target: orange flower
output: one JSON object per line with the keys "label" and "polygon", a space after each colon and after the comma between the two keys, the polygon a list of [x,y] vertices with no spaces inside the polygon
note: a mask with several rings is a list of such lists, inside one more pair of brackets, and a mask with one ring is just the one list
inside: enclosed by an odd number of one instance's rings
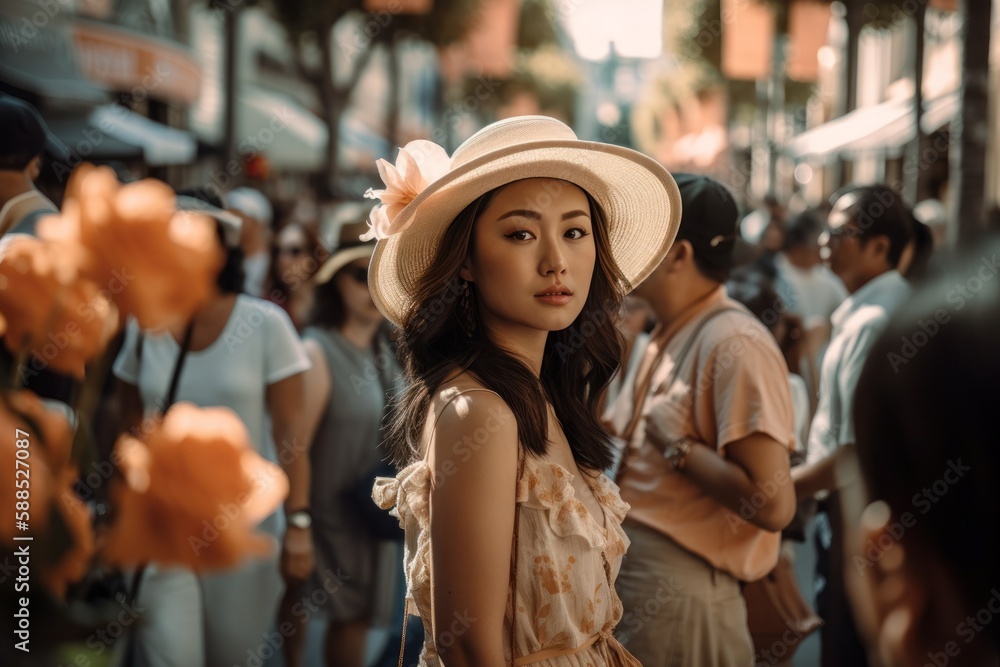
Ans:
{"label": "orange flower", "polygon": [[123,313],[135,316],[143,329],[156,329],[185,322],[211,296],[225,257],[216,236],[215,222],[204,216],[176,210],[174,193],[165,183],[151,178],[121,187],[110,167],[79,166],[70,179],[61,215],[43,219],[39,225],[39,235],[56,243],[79,265],[81,273],[107,292]]}
{"label": "orange flower", "polygon": [[163,565],[180,565],[196,571],[231,568],[247,556],[266,556],[275,547],[271,537],[254,531],[254,526],[273,512],[288,494],[288,481],[281,469],[255,453],[243,422],[228,408],[200,408],[181,402],[170,409],[163,422],[154,428],[145,443],[124,435],[115,446],[125,480],[113,490],[117,516],[108,533],[104,556],[110,563],[127,566],[154,561]]}
{"label": "orange flower", "polygon": [[[34,536],[43,533],[47,528],[55,486],[53,470],[59,471],[68,460],[72,437],[72,430],[64,417],[55,411],[45,408],[35,395],[25,391],[5,394],[0,402],[0,432],[6,435],[0,439],[0,468],[6,472],[0,476],[0,513],[4,518],[0,522],[0,540],[10,544],[14,536]],[[28,525],[26,530],[19,529],[17,522],[23,520]]]}
{"label": "orange flower", "polygon": [[0,259],[0,331],[8,348],[16,354],[31,352],[33,356],[26,372],[47,367],[82,378],[85,364],[103,351],[117,327],[117,315],[113,313],[111,305],[92,282],[79,279],[71,261],[65,263],[53,247],[35,238],[21,236],[11,241]]}
{"label": "orange flower", "polygon": [[42,580],[54,595],[61,599],[64,597],[68,584],[79,581],[87,572],[95,551],[90,515],[86,507],[75,494],[73,487],[77,474],[76,468],[68,467],[61,471],[57,484],[59,502],[58,506],[63,520],[72,538],[72,545],[61,554],[56,562],[42,568]]}
{"label": "orange flower", "polygon": [[[33,456],[41,454],[51,471],[61,472],[69,462],[74,431],[64,414],[56,410],[46,407],[35,393],[25,390],[6,394],[7,403],[15,414],[23,416],[19,419],[23,425],[18,427],[28,431],[33,436],[32,445],[39,445],[42,449],[33,451]],[[31,425],[37,426],[40,432],[36,433]]]}

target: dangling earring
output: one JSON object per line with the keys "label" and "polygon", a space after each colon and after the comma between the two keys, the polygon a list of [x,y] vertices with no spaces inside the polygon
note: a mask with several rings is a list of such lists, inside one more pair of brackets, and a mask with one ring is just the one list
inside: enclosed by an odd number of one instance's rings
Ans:
{"label": "dangling earring", "polygon": [[476,327],[475,306],[469,281],[465,281],[462,296],[460,301],[460,305],[462,320],[461,324],[463,329],[468,337],[472,337]]}

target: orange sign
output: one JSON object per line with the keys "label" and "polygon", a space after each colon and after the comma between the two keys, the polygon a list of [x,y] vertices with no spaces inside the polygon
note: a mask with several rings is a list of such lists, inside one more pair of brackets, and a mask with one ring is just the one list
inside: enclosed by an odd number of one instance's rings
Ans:
{"label": "orange sign", "polygon": [[116,26],[76,20],[72,29],[78,68],[86,78],[106,88],[116,91],[131,92],[135,95],[185,104],[192,104],[199,96],[201,75],[199,63],[193,54],[182,45],[149,35],[138,33]]}
{"label": "orange sign", "polygon": [[773,8],[764,0],[723,0],[721,9],[722,65],[723,74],[729,79],[744,80],[761,80],[769,78],[771,72],[775,25]]}
{"label": "orange sign", "polygon": [[819,70],[818,59],[818,50],[826,44],[828,26],[831,14],[830,5],[825,2],[816,2],[812,0],[795,0],[789,8],[788,27],[789,42],[787,67],[787,77],[793,80],[803,82],[811,82],[817,79]]}
{"label": "orange sign", "polygon": [[364,10],[372,12],[388,12],[392,14],[425,14],[430,12],[433,7],[433,0],[364,0]]}

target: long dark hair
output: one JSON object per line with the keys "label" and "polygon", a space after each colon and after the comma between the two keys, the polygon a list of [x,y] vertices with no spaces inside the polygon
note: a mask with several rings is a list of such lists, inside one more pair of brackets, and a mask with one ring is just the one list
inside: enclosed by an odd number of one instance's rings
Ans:
{"label": "long dark hair", "polygon": [[[905,549],[941,558],[956,581],[968,611],[981,607],[986,592],[1000,585],[995,552],[1000,535],[997,518],[1000,501],[1000,450],[997,446],[996,410],[1000,402],[1000,348],[997,344],[996,325],[1000,318],[1000,286],[997,279],[981,280],[983,267],[995,272],[987,259],[1000,253],[1000,238],[994,237],[963,250],[957,261],[939,261],[928,281],[898,310],[868,356],[857,385],[854,412],[857,451],[870,497],[887,501],[896,517],[916,514],[916,524],[907,526],[901,539]],[[994,646],[1000,647],[1000,624],[993,624],[987,631]]]}
{"label": "long dark hair", "polygon": [[457,274],[470,249],[475,219],[499,191],[499,187],[468,205],[446,230],[435,259],[420,280],[417,295],[400,331],[398,352],[410,385],[399,401],[394,404],[386,441],[397,464],[401,465],[421,455],[419,444],[433,395],[456,368],[468,373],[484,387],[497,392],[516,417],[519,439],[527,451],[538,458],[547,452],[547,402],[551,402],[579,466],[593,470],[605,470],[612,462],[609,437],[600,425],[598,414],[601,396],[620,364],[624,342],[618,327],[624,296],[630,287],[611,256],[606,219],[597,202],[588,194],[596,251],[596,263],[587,300],[577,320],[567,329],[548,333],[540,374],[537,378],[523,361],[500,347],[486,333],[476,306],[476,326],[470,337],[462,327],[463,311],[459,306],[463,280]]}

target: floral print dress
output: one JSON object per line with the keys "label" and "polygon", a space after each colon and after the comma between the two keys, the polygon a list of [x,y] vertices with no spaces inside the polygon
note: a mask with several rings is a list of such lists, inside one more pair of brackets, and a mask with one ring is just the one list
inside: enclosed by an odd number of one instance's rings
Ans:
{"label": "floral print dress", "polygon": [[[641,667],[612,635],[624,611],[613,585],[629,542],[621,526],[629,505],[620,499],[617,486],[604,475],[583,476],[603,509],[604,528],[575,495],[571,473],[557,464],[526,457],[518,483],[516,500],[519,504],[515,631],[517,657],[513,664],[543,667]],[[427,620],[431,611],[430,510],[430,468],[426,461],[416,461],[400,471],[396,478],[377,478],[373,494],[375,503],[397,515],[405,532],[405,565],[408,607],[425,619],[425,644],[419,663],[421,667],[439,667],[441,663]],[[509,631],[509,612],[504,635]]]}

